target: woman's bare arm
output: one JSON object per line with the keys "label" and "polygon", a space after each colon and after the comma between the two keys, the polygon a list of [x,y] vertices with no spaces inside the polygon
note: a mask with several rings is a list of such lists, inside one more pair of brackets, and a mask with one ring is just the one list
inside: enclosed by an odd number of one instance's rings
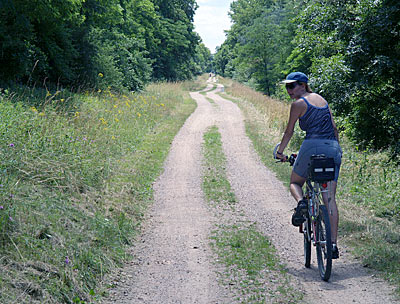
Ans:
{"label": "woman's bare arm", "polygon": [[301,115],[304,109],[304,106],[306,106],[302,100],[298,100],[298,101],[292,103],[290,110],[289,120],[283,136],[281,142],[278,152],[282,154],[294,133],[294,128],[297,121]]}

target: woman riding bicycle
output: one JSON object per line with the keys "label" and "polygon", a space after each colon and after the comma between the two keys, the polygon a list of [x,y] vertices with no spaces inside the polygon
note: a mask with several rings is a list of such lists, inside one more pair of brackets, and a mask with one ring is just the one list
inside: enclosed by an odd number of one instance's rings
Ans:
{"label": "woman riding bicycle", "polygon": [[335,166],[335,180],[328,182],[328,193],[322,196],[329,212],[332,235],[332,258],[339,258],[339,252],[337,246],[338,216],[338,211],[335,198],[337,183],[341,162],[342,151],[339,142],[338,132],[332,116],[331,111],[326,100],[318,94],[312,92],[308,84],[308,78],[304,73],[298,72],[294,72],[289,74],[283,82],[286,86],[287,91],[290,97],[296,100],[291,104],[289,120],[284,134],[277,152],[277,158],[286,162],[287,158],[283,153],[293,134],[295,125],[298,119],[300,128],[307,133],[299,151],[290,179],[290,191],[292,195],[298,203],[298,205],[292,217],[292,224],[299,227],[304,221],[303,210],[307,210],[307,202],[303,197],[303,192],[302,187],[306,180],[311,156],[318,154],[325,154],[325,156],[334,158]]}

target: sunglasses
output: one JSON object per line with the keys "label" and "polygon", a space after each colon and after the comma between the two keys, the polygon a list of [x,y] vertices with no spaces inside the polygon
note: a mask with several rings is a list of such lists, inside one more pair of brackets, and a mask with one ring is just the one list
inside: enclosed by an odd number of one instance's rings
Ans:
{"label": "sunglasses", "polygon": [[298,85],[300,84],[298,82],[294,82],[292,83],[286,84],[286,89],[290,89],[291,90],[293,89]]}

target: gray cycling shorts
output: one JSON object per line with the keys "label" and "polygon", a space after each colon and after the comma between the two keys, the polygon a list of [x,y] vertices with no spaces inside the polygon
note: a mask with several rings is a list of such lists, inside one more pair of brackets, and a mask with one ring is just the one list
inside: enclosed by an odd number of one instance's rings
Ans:
{"label": "gray cycling shorts", "polygon": [[334,181],[337,181],[338,179],[340,168],[341,163],[342,151],[338,141],[334,140],[314,139],[307,139],[309,140],[304,140],[299,151],[298,155],[294,164],[293,171],[302,177],[306,178],[308,173],[308,168],[310,164],[310,158],[312,155],[323,154],[327,157],[333,158],[335,163],[335,177]]}

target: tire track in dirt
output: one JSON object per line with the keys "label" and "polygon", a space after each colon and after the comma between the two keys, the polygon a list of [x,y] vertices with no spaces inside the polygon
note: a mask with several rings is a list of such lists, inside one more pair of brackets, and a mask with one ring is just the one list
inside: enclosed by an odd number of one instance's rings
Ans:
{"label": "tire track in dirt", "polygon": [[[236,104],[219,96],[215,92],[211,92],[206,95],[213,99],[220,108],[220,114],[217,123],[221,133],[223,144],[223,148],[227,158],[227,174],[233,189],[238,200],[250,221],[256,222],[260,230],[271,238],[282,260],[287,266],[288,271],[294,278],[298,280],[299,286],[305,293],[305,303],[398,303],[392,295],[394,290],[382,280],[370,274],[343,249],[341,253],[341,258],[333,262],[333,272],[330,282],[325,282],[320,279],[316,262],[316,256],[314,246],[312,250],[312,266],[310,270],[304,267],[303,248],[303,236],[290,224],[290,220],[295,202],[281,182],[262,164],[258,156],[254,150],[251,142],[245,133],[244,118]],[[220,87],[215,91],[223,91]]]}
{"label": "tire track in dirt", "polygon": [[[154,185],[155,197],[155,202],[149,213],[149,217],[143,229],[144,231],[138,243],[132,250],[132,254],[135,258],[131,265],[127,266],[119,276],[123,283],[117,288],[112,290],[109,303],[220,303],[225,296],[218,285],[214,268],[210,261],[211,251],[209,247],[209,235],[215,221],[206,206],[201,187],[202,179],[201,173],[202,167],[201,147],[204,132],[213,122],[213,108],[203,95],[196,93],[191,93],[192,98],[196,100],[198,107],[187,120],[173,141],[170,152],[164,165],[164,171]],[[205,90],[212,88],[210,83]]]}

